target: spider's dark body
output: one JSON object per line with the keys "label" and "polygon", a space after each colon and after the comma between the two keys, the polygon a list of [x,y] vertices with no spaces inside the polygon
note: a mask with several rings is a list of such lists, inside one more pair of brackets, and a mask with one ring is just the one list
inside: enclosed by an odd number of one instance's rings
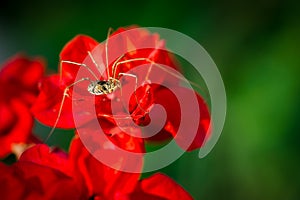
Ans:
{"label": "spider's dark body", "polygon": [[118,88],[120,87],[120,83],[119,80],[112,78],[108,79],[110,80],[99,80],[91,82],[88,87],[88,91],[92,94],[97,95],[111,94],[113,92]]}

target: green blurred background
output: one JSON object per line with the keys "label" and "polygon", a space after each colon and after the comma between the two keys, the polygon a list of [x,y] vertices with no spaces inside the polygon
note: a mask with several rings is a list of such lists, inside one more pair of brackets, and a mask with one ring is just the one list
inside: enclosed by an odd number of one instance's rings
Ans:
{"label": "green blurred background", "polygon": [[[171,165],[161,170],[176,180],[197,199],[218,200],[258,200],[275,199],[296,200],[300,198],[300,159],[299,155],[300,145],[299,129],[300,111],[300,77],[300,56],[299,52],[300,40],[300,4],[295,1],[239,1],[235,0],[223,1],[186,1],[180,2],[168,0],[142,1],[77,1],[47,1],[43,2],[34,0],[22,1],[2,1],[0,11],[0,58],[1,62],[16,53],[22,51],[30,55],[40,55],[46,58],[49,67],[56,71],[58,60],[58,54],[66,42],[79,33],[87,34],[100,41],[104,41],[109,27],[115,28],[133,24],[170,28],[181,32],[197,40],[210,54],[219,68],[225,84],[228,98],[228,107],[227,118],[223,133],[213,151],[203,159],[198,159],[197,151],[186,154]],[[66,141],[71,137],[70,133],[60,134],[56,132],[56,137],[62,138],[58,141],[52,140],[52,144],[58,144],[66,148]],[[42,127],[38,129],[49,131]]]}

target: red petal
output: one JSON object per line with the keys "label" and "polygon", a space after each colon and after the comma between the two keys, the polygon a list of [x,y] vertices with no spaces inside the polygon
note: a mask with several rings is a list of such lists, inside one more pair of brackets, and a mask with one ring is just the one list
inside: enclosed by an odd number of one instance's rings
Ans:
{"label": "red petal", "polygon": [[[63,97],[65,87],[70,84],[60,81],[60,77],[58,75],[54,75],[43,79],[40,88],[40,93],[36,101],[31,110],[36,118],[38,120],[42,123],[49,126],[54,126],[56,120],[57,120],[59,112]],[[59,128],[74,128],[73,116],[72,111],[72,102],[70,97],[66,97],[64,102],[57,126]]]}
{"label": "red petal", "polygon": [[57,170],[44,166],[29,162],[18,162],[8,167],[3,167],[1,163],[0,168],[1,173],[0,182],[1,187],[0,190],[1,195],[1,199],[29,199],[27,200],[44,199],[48,200],[55,199],[88,199],[88,197],[85,188],[80,185],[70,177],[69,177]]}
{"label": "red petal", "polygon": [[185,200],[191,200],[193,199],[189,193],[185,191],[182,187],[170,178],[163,174],[159,173],[157,173],[150,177],[142,180],[139,184],[135,191],[135,192],[130,195],[133,200],[137,200],[141,199],[148,200],[172,200],[176,199]]}
{"label": "red petal", "polygon": [[[132,192],[139,178],[140,174],[136,173],[129,173],[118,171],[107,166],[100,162],[96,159],[88,152],[79,139],[75,139],[72,143],[70,153],[71,158],[74,162],[74,165],[79,172],[85,177],[86,182],[89,187],[90,195],[101,197],[105,199],[112,199],[120,194],[127,194]],[[109,156],[113,155],[111,151],[107,150],[102,152]],[[123,162],[126,163],[126,160],[122,160],[121,166]],[[104,148],[103,146],[99,147],[98,148]]]}
{"label": "red petal", "polygon": [[32,130],[33,120],[29,109],[38,94],[38,83],[43,75],[44,69],[44,62],[39,58],[30,59],[22,55],[16,55],[4,64],[4,65],[0,72],[0,110],[1,114],[0,127],[0,142],[1,148],[0,153],[0,157],[6,156],[9,153],[11,153],[11,146],[15,143],[27,143]]}
{"label": "red petal", "polygon": [[4,66],[2,70],[0,72],[0,80],[4,82],[12,84],[13,83],[19,86],[19,87],[23,87],[30,90],[37,91],[37,84],[40,79],[43,75],[44,71],[44,61],[40,58],[35,58],[31,60],[25,56],[23,55],[16,55],[16,56],[12,58],[3,65]]}
{"label": "red petal", "polygon": [[[156,63],[163,67],[163,66],[167,66],[179,70],[179,65],[175,58],[170,54],[168,52],[165,47],[164,40],[160,40],[159,35],[148,32],[148,30],[140,28],[133,26],[125,28],[121,28],[114,32],[109,40],[108,47],[109,58],[117,58],[121,55],[124,55],[120,61],[124,61],[132,59],[138,59],[142,58],[151,60],[151,61]],[[126,72],[133,68],[147,64],[152,64],[148,61],[137,60],[139,61],[134,61],[125,63],[119,65],[115,73],[117,79],[120,72]],[[144,77],[139,76],[137,77],[144,82],[145,78]],[[112,70],[113,70],[110,64],[110,73],[113,74]],[[148,67],[144,65],[145,71],[148,71]],[[174,78],[169,76],[167,79]],[[111,64],[114,62],[110,62]],[[163,76],[159,75],[163,78]],[[155,68],[156,66],[152,67]]]}
{"label": "red petal", "polygon": [[43,144],[38,144],[26,150],[21,156],[19,160],[21,162],[30,162],[43,166],[52,168],[62,172],[63,173],[67,175],[72,176],[72,173],[71,168],[68,161],[68,156],[65,152],[61,151],[58,149],[50,150],[50,149],[47,145]]}
{"label": "red petal", "polygon": [[[3,157],[10,153],[11,153],[12,144],[15,143],[27,143],[30,135],[32,133],[31,131],[33,124],[33,120],[28,108],[27,107],[24,103],[19,100],[15,99],[10,102],[11,103],[7,105],[12,113],[15,117],[14,123],[0,135],[0,157]],[[3,117],[7,117],[5,116],[0,116]]]}
{"label": "red petal", "polygon": [[[119,125],[116,125],[116,123],[111,123],[104,119],[98,119],[102,129],[103,129],[105,134],[109,135],[108,139],[117,146],[127,151],[132,152],[139,153],[143,153],[145,152],[143,139],[137,138],[142,135],[141,134],[141,130],[138,128],[133,127],[129,126],[126,126],[126,119],[117,120],[117,124]],[[134,137],[124,132],[124,131],[128,132],[128,133],[136,136],[138,137]],[[119,128],[121,126],[122,130]]]}
{"label": "red petal", "polygon": [[0,102],[0,117],[1,115],[0,122],[0,130],[1,136],[5,134],[7,134],[7,132],[14,124],[16,120],[16,118],[15,114],[9,104],[5,102]]}
{"label": "red petal", "polygon": [[[34,199],[38,198],[49,199],[59,199],[68,197],[73,199],[87,199],[87,189],[84,181],[80,177],[79,175],[73,173],[73,168],[67,156],[67,154],[57,149],[50,151],[49,147],[43,144],[39,144],[27,149],[16,163],[11,166],[6,168],[5,174],[9,174],[7,179],[9,183],[15,179],[21,182],[22,186],[18,189],[23,191],[19,199]],[[11,194],[14,189],[16,189],[15,186],[8,186],[8,191],[11,192],[6,195],[8,199],[12,197]],[[3,179],[0,178],[1,184]]]}
{"label": "red petal", "polygon": [[[209,133],[208,129],[210,122],[210,117],[207,105],[201,97],[201,96],[196,93],[192,90],[181,87],[171,88],[166,88],[162,87],[154,92],[154,103],[160,104],[165,108],[167,115],[167,120],[165,124],[164,129],[151,139],[150,140],[160,138],[159,135],[171,134],[175,139],[179,146],[183,147],[185,150],[190,151],[199,148],[204,144],[204,140]],[[176,137],[178,129],[181,124],[182,117],[184,117],[183,120],[185,120],[185,125],[184,134]],[[200,113],[200,119],[197,125],[194,120],[190,120],[194,115],[194,111],[198,109]],[[195,129],[197,132],[190,145],[185,149],[188,141],[188,137]],[[181,97],[186,98],[187,102],[179,102],[176,96],[171,90],[178,91]],[[189,97],[195,95],[197,96],[198,105],[189,102]],[[182,116],[181,107],[186,107],[190,111],[187,111],[188,115],[186,116]]]}
{"label": "red petal", "polygon": [[70,177],[68,177],[61,173],[50,168],[45,167],[30,163],[22,162],[16,163],[16,170],[20,171],[23,175],[23,182],[26,188],[26,194],[30,197],[29,199],[61,199],[82,199],[82,197],[87,198],[86,194],[84,194],[84,189],[80,187]]}
{"label": "red petal", "polygon": [[0,163],[0,174],[1,172],[0,181],[0,185],[1,185],[0,189],[1,199],[5,200],[16,199],[23,199],[24,197],[25,190],[24,183],[23,181],[19,179],[19,177],[14,174],[12,167],[7,166],[2,163]]}
{"label": "red petal", "polygon": [[[99,43],[92,38],[88,36],[84,35],[79,35],[75,37],[65,45],[60,54],[60,60],[76,62],[81,64],[88,55],[88,51],[92,51],[98,44]],[[65,78],[69,80],[74,80],[76,76],[79,69],[79,66],[72,64],[64,63],[62,67],[62,76]]]}

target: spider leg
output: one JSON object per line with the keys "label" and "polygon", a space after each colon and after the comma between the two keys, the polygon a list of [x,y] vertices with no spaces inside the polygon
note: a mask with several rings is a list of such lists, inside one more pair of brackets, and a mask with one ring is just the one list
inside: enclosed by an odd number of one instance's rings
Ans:
{"label": "spider leg", "polygon": [[[194,82],[190,81],[187,79],[182,76],[184,75],[180,75],[171,71],[165,67],[155,62],[148,58],[132,58],[134,59],[130,59],[118,62],[115,65],[115,72],[117,71],[117,67],[121,64],[123,64],[136,61],[145,61],[150,63],[151,64],[149,68],[145,77],[145,81],[149,80],[149,78],[151,71],[153,67],[154,66],[175,77],[184,82],[192,85],[199,89],[203,92],[205,92],[205,95],[208,96],[209,96],[207,92],[198,84]],[[124,56],[120,57],[119,58],[118,60],[119,60]]]}
{"label": "spider leg", "polygon": [[70,96],[68,94],[69,89],[75,85],[81,82],[86,81],[90,81],[91,83],[91,80],[90,79],[86,77],[87,78],[82,78],[67,86],[64,90],[63,96],[61,101],[57,117],[53,127],[52,128],[44,142],[45,144],[47,141],[51,136],[54,132],[55,130],[61,115],[63,107],[66,97]]}
{"label": "spider leg", "polygon": [[[91,52],[89,51],[88,50],[88,54],[93,63],[96,67],[97,69],[101,74],[102,77],[102,71],[100,67],[94,58]],[[94,75],[92,76],[96,77],[92,71],[93,70],[88,70]],[[98,79],[97,77],[96,79]]]}
{"label": "spider leg", "polygon": [[98,79],[94,72],[86,65],[82,63],[72,62],[74,61],[61,60],[60,63],[60,82],[62,79],[62,64],[65,63],[71,64],[83,67],[87,69],[94,77],[96,80]]}
{"label": "spider leg", "polygon": [[[134,93],[136,102],[139,108],[146,113],[150,113],[149,112],[142,108],[138,101],[137,95],[136,93],[138,81],[138,79],[136,75],[127,73],[119,73],[119,78],[122,74],[124,76],[128,76],[134,78],[135,78],[135,84]],[[122,95],[122,87],[121,89],[121,97]]]}
{"label": "spider leg", "polygon": [[110,76],[110,74],[108,68],[109,65],[108,60],[108,47],[109,37],[113,30],[111,27],[108,29],[107,36],[107,38],[105,44],[105,53],[106,59],[107,73],[107,78],[111,77]]}
{"label": "spider leg", "polygon": [[121,59],[126,55],[121,55],[121,56],[117,58],[115,62],[114,62],[112,66],[112,70],[113,76],[111,77],[116,78],[116,72],[118,64],[120,59]]}

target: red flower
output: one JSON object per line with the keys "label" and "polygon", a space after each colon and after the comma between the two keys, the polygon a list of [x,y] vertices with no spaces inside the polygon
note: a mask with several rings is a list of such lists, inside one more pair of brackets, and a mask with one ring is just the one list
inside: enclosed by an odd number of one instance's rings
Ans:
{"label": "red flower", "polygon": [[[1,174],[0,181],[1,186],[0,191],[1,199],[76,199],[112,199],[121,200],[126,199],[130,200],[149,199],[168,199],[173,200],[175,199],[188,200],[192,198],[184,189],[171,179],[162,174],[156,174],[148,178],[138,181],[141,173],[129,173],[116,170],[109,167],[96,160],[85,148],[78,138],[72,141],[69,155],[57,149],[50,150],[46,145],[42,144],[33,146],[25,151],[17,162],[10,166],[0,163],[0,170]],[[122,143],[127,150],[134,152],[138,152],[142,151],[142,145],[137,141],[131,141],[132,145],[128,145],[129,139],[126,144]],[[109,151],[114,151],[102,145],[97,148],[103,152],[111,155]],[[128,160],[125,158],[115,163],[121,168]],[[122,134],[117,134],[111,138],[115,143]]]}
{"label": "red flower", "polygon": [[[162,174],[156,174],[148,178],[138,181],[140,174],[138,173],[132,173],[122,172],[108,167],[97,160],[87,151],[79,139],[75,139],[72,143],[70,153],[70,157],[77,170],[85,177],[85,181],[89,188],[89,196],[93,196],[96,199],[119,199],[121,200],[126,199],[130,200],[151,199],[163,199],[174,200],[176,199],[187,200],[192,198],[181,186],[168,177]],[[126,162],[126,158],[121,161],[123,162],[118,161],[120,169]],[[138,148],[134,148],[133,152],[139,152]],[[109,155],[113,155],[108,151],[100,153],[106,153]],[[134,142],[135,144],[139,143]]]}
{"label": "red flower", "polygon": [[[162,126],[158,134],[145,140],[162,140],[173,136],[179,145],[187,150],[191,150],[201,147],[208,132],[208,128],[210,123],[210,118],[207,106],[202,98],[192,90],[179,86],[180,79],[174,70],[178,70],[178,65],[175,59],[168,52],[164,46],[164,41],[159,39],[158,34],[150,34],[146,29],[129,29],[121,28],[110,36],[107,46],[107,55],[105,45],[99,44],[90,37],[81,35],[76,37],[65,46],[60,55],[61,60],[66,62],[62,63],[62,67],[60,72],[61,76],[57,75],[53,75],[43,80],[40,90],[40,95],[32,110],[36,118],[46,125],[62,128],[75,128],[75,121],[77,127],[97,117],[101,125],[106,121],[110,121],[115,126],[119,126],[118,116],[124,116],[129,110],[130,118],[125,116],[123,122],[129,126],[134,126],[131,121],[132,119],[138,125],[144,126],[150,123],[149,112],[151,111],[154,104],[162,104],[166,110],[167,116],[166,122]],[[92,95],[86,90],[90,83],[89,81],[83,81],[71,87],[65,96],[61,114],[56,125],[55,122],[58,117],[64,93],[65,88],[82,78],[88,78],[93,81],[99,80],[108,81],[107,75],[120,81],[122,88],[116,90],[110,95]],[[201,116],[195,116],[193,124],[189,127],[186,123],[185,133],[177,135],[182,119],[181,103],[170,89],[170,87],[177,91],[181,96],[194,97],[194,101],[185,101],[189,105],[189,109],[185,109],[190,114],[184,118],[193,117],[195,111],[199,110]],[[142,85],[135,90],[136,80],[134,76],[123,75],[122,73],[134,74],[137,78],[138,85]],[[193,132],[196,133],[193,140],[185,139]],[[159,120],[152,120],[154,126],[159,126]],[[127,30],[132,30],[127,34],[117,35]],[[107,56],[109,66],[105,69]],[[84,66],[77,66],[83,62],[89,69]],[[120,64],[116,67],[116,59]],[[127,103],[129,101],[128,108],[124,107]],[[91,52],[93,59],[87,53]],[[117,113],[117,118],[111,115]],[[165,87],[159,84],[168,85]]]}
{"label": "red flower", "polygon": [[30,59],[21,55],[17,55],[6,62],[0,72],[0,116],[1,114],[0,123],[0,157],[3,157],[12,152],[12,145],[18,143],[27,143],[31,135],[32,131],[33,119],[29,110],[38,95],[38,82],[44,74],[44,62],[39,58]]}
{"label": "red flower", "polygon": [[11,166],[6,166],[0,162],[0,167],[1,175],[0,180],[1,186],[0,191],[1,199],[26,199],[30,200],[39,199],[44,199],[48,200],[57,199],[88,199],[87,193],[87,189],[82,179],[71,171],[72,169],[69,164],[68,155],[62,152],[56,150],[50,151],[46,145],[36,145],[23,153],[19,161],[18,161]]}

